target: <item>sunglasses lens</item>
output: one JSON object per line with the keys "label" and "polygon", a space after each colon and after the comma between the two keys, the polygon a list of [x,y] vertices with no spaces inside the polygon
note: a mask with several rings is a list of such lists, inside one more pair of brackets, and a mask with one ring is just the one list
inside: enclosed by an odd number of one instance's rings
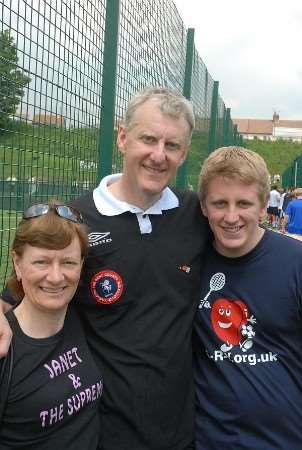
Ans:
{"label": "sunglasses lens", "polygon": [[37,217],[38,217],[47,213],[49,209],[49,206],[46,204],[35,204],[28,208],[23,214],[23,218],[26,219]]}
{"label": "sunglasses lens", "polygon": [[80,212],[74,208],[64,205],[58,205],[50,206],[47,204],[38,204],[30,206],[24,213],[22,218],[27,219],[38,217],[48,213],[50,208],[53,208],[59,216],[67,220],[77,223],[82,223],[83,219]]}
{"label": "sunglasses lens", "polygon": [[58,215],[66,219],[77,223],[81,223],[83,222],[82,217],[80,212],[73,208],[68,206],[62,205],[58,205],[57,207],[56,205],[56,210],[58,214]]}

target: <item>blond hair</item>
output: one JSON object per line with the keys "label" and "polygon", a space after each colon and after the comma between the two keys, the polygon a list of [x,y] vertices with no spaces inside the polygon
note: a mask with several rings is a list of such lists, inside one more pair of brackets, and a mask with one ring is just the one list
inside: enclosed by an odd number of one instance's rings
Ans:
{"label": "blond hair", "polygon": [[256,183],[258,185],[259,199],[263,206],[268,199],[270,191],[270,176],[265,161],[260,155],[255,152],[239,146],[230,146],[228,147],[222,147],[217,149],[210,154],[204,162],[199,177],[199,182],[198,191],[201,202],[203,203],[207,194],[207,189],[211,180],[219,176],[234,179],[238,179],[246,184]]}
{"label": "blond hair", "polygon": [[302,195],[302,188],[297,188],[294,190],[294,194],[297,198],[298,196],[301,197]]}

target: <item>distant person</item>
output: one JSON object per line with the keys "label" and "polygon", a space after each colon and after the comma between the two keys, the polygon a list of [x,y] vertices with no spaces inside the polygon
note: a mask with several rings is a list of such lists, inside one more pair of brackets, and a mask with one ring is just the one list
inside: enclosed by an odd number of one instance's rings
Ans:
{"label": "distant person", "polygon": [[284,217],[283,204],[286,194],[286,190],[281,188],[278,189],[280,190],[278,190],[280,194],[280,200],[278,208],[278,228],[281,229],[281,224],[283,223]]}
{"label": "distant person", "polygon": [[267,212],[269,225],[273,228],[277,228],[278,227],[279,215],[279,209],[280,199],[281,197],[276,185],[273,185],[269,195]]}
{"label": "distant person", "polygon": [[302,450],[302,360],[301,356],[302,340],[302,242],[260,227],[259,223],[265,214],[269,191],[269,174],[263,158],[255,152],[239,147],[224,147],[213,152],[204,162],[200,176],[199,190],[202,209],[208,220],[214,235],[214,240],[208,251],[201,275],[201,300],[195,328],[195,375],[197,404],[196,415],[196,450]]}
{"label": "distant person", "polygon": [[291,201],[289,203],[285,211],[284,221],[282,230],[283,232],[287,231],[288,233],[302,235],[302,188],[297,188],[294,192],[295,198]]}
{"label": "distant person", "polygon": [[9,192],[12,194],[16,194],[16,185],[18,180],[17,179],[15,176],[9,176],[6,180],[6,181],[8,184],[9,188]]}
{"label": "distant person", "polygon": [[[279,228],[281,232],[284,228],[284,223],[285,211],[289,203],[293,198],[294,197],[292,188],[286,187],[281,195],[281,197],[279,207],[280,214],[279,227]],[[281,212],[280,210],[281,208]]]}
{"label": "distant person", "polygon": [[[51,202],[47,204],[33,205],[24,212],[23,219],[17,228],[12,247],[12,255],[14,272],[9,281],[9,286],[12,292],[20,301],[17,307],[6,314],[7,318],[13,331],[13,338],[7,358],[1,360],[0,404],[3,410],[0,431],[0,450],[24,449],[94,450],[98,448],[100,429],[99,407],[102,391],[102,382],[99,370],[96,365],[88,348],[81,323],[74,309],[69,305],[75,293],[80,277],[83,260],[88,248],[88,239],[86,231],[82,224],[81,215],[77,210],[65,205]],[[10,382],[3,382],[9,378]]]}
{"label": "distant person", "polygon": [[294,199],[295,197],[295,193],[294,195],[295,188],[294,188],[290,187],[292,188],[287,188],[286,191],[282,205],[283,212],[285,212],[288,205],[290,201]]}
{"label": "distant person", "polygon": [[33,176],[28,179],[28,190],[29,196],[33,196],[37,191],[37,181],[36,177]]}

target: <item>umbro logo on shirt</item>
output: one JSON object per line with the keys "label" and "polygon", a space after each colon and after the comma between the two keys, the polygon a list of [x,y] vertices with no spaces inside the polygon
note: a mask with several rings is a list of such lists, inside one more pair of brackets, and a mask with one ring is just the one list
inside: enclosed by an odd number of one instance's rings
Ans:
{"label": "umbro logo on shirt", "polygon": [[90,232],[88,236],[89,242],[89,246],[91,247],[103,244],[112,242],[112,238],[110,236],[110,232],[96,233],[98,232]]}

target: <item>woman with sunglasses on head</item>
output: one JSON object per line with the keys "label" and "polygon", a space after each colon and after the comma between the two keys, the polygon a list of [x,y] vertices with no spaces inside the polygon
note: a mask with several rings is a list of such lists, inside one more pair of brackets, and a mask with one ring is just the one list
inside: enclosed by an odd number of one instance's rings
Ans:
{"label": "woman with sunglasses on head", "polygon": [[49,449],[92,450],[98,448],[99,426],[98,408],[102,390],[101,377],[87,346],[81,324],[72,306],[68,307],[77,287],[80,277],[83,259],[87,252],[88,238],[80,214],[76,209],[53,202],[47,204],[34,205],[25,211],[23,218],[17,229],[12,248],[14,272],[8,283],[12,292],[20,301],[17,307],[6,315],[13,331],[13,339],[8,356],[2,362],[0,393],[0,412],[2,416],[0,430],[0,449],[35,449],[44,450]]}

